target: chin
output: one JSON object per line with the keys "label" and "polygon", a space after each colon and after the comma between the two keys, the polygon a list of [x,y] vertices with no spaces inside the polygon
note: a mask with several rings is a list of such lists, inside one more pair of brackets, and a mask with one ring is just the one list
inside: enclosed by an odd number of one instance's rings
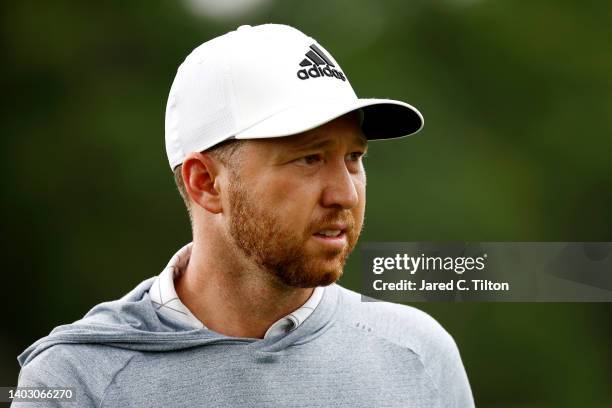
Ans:
{"label": "chin", "polygon": [[295,280],[291,282],[285,282],[290,286],[304,288],[312,288],[320,286],[328,286],[336,282],[340,277],[342,273],[329,272],[325,272],[325,273],[318,275],[303,277],[301,279]]}
{"label": "chin", "polygon": [[303,288],[313,288],[319,286],[327,286],[337,281],[343,275],[343,262],[337,259],[325,261],[312,261],[302,265],[297,268],[281,269],[277,269],[275,274],[280,281],[287,286]]}
{"label": "chin", "polygon": [[334,259],[331,264],[326,262],[324,265],[320,265],[314,266],[310,270],[312,275],[307,279],[315,284],[308,287],[323,286],[327,286],[336,282],[342,276],[343,272],[344,262]]}
{"label": "chin", "polygon": [[332,284],[338,281],[344,272],[341,269],[339,272],[333,271],[335,272],[330,272],[326,273],[323,275],[319,285],[316,286],[327,286]]}

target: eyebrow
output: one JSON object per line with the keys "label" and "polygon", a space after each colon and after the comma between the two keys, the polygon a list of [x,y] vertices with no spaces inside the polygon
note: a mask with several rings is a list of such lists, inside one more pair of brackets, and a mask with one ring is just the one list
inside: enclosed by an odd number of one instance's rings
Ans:
{"label": "eyebrow", "polygon": [[[300,151],[312,149],[322,148],[334,143],[331,139],[325,139],[321,140],[316,140],[303,143],[294,146],[295,151]],[[362,136],[359,136],[353,139],[354,144],[355,143],[365,150],[367,150],[368,146],[368,142],[366,138]]]}

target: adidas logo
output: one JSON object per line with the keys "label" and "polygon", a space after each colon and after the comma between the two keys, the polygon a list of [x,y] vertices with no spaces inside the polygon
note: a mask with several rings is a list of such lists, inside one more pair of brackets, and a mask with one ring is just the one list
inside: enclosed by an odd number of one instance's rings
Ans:
{"label": "adidas logo", "polygon": [[297,71],[297,77],[302,80],[313,78],[324,77],[322,76],[334,77],[346,82],[346,77],[341,71],[334,68],[335,66],[329,57],[318,47],[313,43],[305,56],[307,57],[301,61],[299,65],[304,68]]}

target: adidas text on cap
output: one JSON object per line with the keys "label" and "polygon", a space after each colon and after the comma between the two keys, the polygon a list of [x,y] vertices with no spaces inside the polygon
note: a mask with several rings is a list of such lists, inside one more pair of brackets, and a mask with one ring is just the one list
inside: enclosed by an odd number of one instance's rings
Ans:
{"label": "adidas text on cap", "polygon": [[346,75],[337,62],[321,45],[295,28],[286,25],[266,24],[258,26],[245,26],[204,43],[195,49],[179,67],[170,91],[166,110],[165,137],[168,160],[172,169],[181,164],[188,153],[208,149],[228,139],[248,139],[282,137],[300,133],[312,129],[354,110],[361,109],[363,113],[362,130],[369,140],[403,137],[417,132],[423,127],[423,118],[417,109],[404,102],[385,99],[365,99],[357,97]]}

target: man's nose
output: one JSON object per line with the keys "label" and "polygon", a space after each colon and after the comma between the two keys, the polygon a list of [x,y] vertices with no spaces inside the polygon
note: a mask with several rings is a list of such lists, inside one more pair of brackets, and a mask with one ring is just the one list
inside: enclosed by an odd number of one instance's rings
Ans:
{"label": "man's nose", "polygon": [[359,197],[356,185],[356,175],[351,174],[343,159],[342,161],[332,164],[328,164],[328,171],[324,172],[324,188],[321,200],[322,207],[340,207],[344,209],[350,209],[358,205]]}

